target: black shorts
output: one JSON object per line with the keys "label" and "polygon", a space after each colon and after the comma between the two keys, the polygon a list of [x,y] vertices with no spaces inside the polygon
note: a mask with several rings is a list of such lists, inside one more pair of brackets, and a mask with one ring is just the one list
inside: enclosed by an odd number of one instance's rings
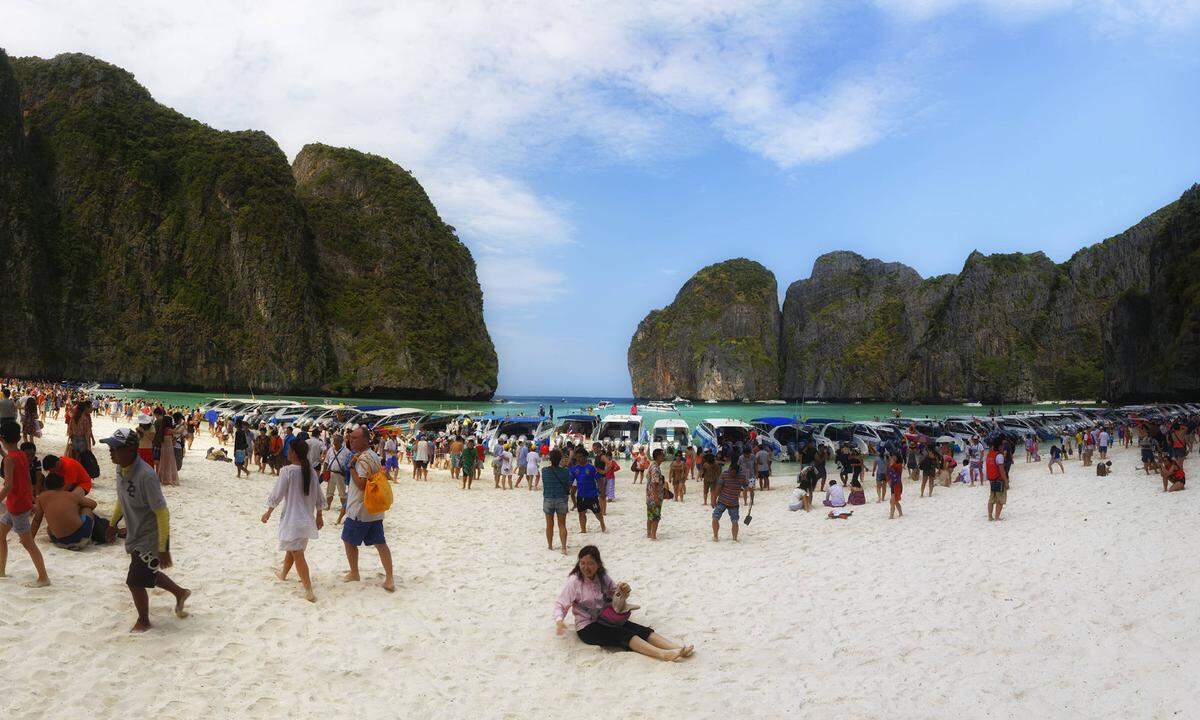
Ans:
{"label": "black shorts", "polygon": [[419,460],[414,460],[413,463],[415,469],[425,468],[427,464],[427,461]]}
{"label": "black shorts", "polygon": [[587,498],[576,498],[576,509],[581,513],[589,511],[599,515],[600,510],[599,497],[591,497]]}
{"label": "black shorts", "polygon": [[130,553],[130,563],[126,580],[127,586],[149,589],[157,586],[156,575],[159,569],[159,562],[156,555],[144,555],[138,552]]}
{"label": "black shorts", "polygon": [[634,636],[647,641],[653,630],[647,627],[628,621],[619,626],[608,626],[597,621],[576,632],[579,638],[584,644],[629,649],[629,642]]}
{"label": "black shorts", "polygon": [[769,479],[770,475],[770,471],[758,471],[757,475],[758,479],[763,480]]}

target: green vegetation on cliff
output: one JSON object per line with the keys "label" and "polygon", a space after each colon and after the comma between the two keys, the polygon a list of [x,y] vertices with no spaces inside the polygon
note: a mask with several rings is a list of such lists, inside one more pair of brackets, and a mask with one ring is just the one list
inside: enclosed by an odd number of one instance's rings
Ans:
{"label": "green vegetation on cliff", "polygon": [[[472,257],[439,219],[414,179],[407,202],[382,203],[374,208],[331,207],[320,198],[299,194],[291,166],[277,144],[263,132],[220,132],[160,105],[124,70],[84,55],[62,55],[50,60],[23,58],[11,62],[20,113],[17,117],[20,164],[34,179],[30,233],[45,258],[40,276],[20,271],[8,280],[18,288],[37,287],[37,311],[46,317],[46,330],[36,338],[43,361],[22,369],[29,374],[107,379],[156,386],[236,388],[278,391],[408,392],[427,395],[490,396],[495,387],[495,356],[483,322]],[[398,288],[390,277],[358,288],[361,302],[373,302],[375,325],[396,328],[391,337],[362,332],[364,345],[374,338],[375,372],[361,374],[361,354],[346,355],[332,338],[361,319],[328,291],[342,287],[324,278],[320,257],[337,254],[341,280],[377,273],[380,261],[402,268],[406,287]],[[445,348],[444,337],[428,333],[430,323],[412,319],[414,306],[458,330],[462,352]],[[416,264],[403,239],[424,243],[435,236],[434,227],[453,241],[431,244],[432,261]],[[392,233],[373,236],[374,256],[359,251],[347,227],[370,232],[388,224]],[[357,181],[372,189],[379,177],[360,173]],[[440,282],[452,288],[441,294],[420,291]],[[16,184],[0,175],[8,193]],[[375,195],[386,196],[386,177]],[[0,56],[0,79],[9,63]],[[349,247],[323,247],[324,241]]]}
{"label": "green vegetation on cliff", "polygon": [[708,399],[773,398],[778,394],[778,309],[777,286],[773,274],[756,261],[736,259],[704,267],[688,280],[668,307],[650,312],[640,324],[627,353],[634,395],[648,398],[682,396]]}

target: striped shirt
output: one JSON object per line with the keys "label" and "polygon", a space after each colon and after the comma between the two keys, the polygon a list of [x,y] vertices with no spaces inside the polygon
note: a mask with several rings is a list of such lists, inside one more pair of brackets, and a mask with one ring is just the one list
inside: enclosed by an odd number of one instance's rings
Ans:
{"label": "striped shirt", "polygon": [[747,485],[746,479],[739,474],[726,470],[717,482],[717,486],[719,490],[718,502],[730,508],[739,506],[740,492],[745,489]]}

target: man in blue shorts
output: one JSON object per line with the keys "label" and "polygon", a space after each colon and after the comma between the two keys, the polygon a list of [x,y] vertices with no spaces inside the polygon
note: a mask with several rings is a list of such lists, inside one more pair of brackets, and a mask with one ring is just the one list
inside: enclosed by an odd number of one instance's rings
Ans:
{"label": "man in blue shorts", "polygon": [[389,592],[394,591],[392,558],[384,536],[383,521],[384,513],[374,514],[367,512],[364,505],[364,492],[367,480],[382,468],[380,458],[370,447],[370,431],[361,425],[348,434],[347,441],[354,455],[350,465],[351,479],[348,488],[345,519],[342,532],[342,537],[350,571],[343,577],[346,582],[360,581],[358,562],[359,546],[374,546],[378,552],[385,574],[384,589]]}

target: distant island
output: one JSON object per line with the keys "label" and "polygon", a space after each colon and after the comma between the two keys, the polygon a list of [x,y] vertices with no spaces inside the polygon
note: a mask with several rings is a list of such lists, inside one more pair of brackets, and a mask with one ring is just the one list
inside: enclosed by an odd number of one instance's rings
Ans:
{"label": "distant island", "polygon": [[275,141],[262,132],[220,132],[158,104],[127,71],[85,55],[11,59],[0,50],[0,253],[8,314],[0,329],[0,369],[10,376],[103,380],[150,388],[370,396],[489,399],[496,390],[498,361],[484,318],[474,259],[410,173],[383,157],[317,144],[305,145],[291,165]]}
{"label": "distant island", "polygon": [[1090,398],[1117,401],[1200,398],[1200,186],[1194,185],[1178,199],[1122,233],[1079,251],[1064,263],[1055,263],[1041,252],[989,255],[971,252],[960,273],[924,278],[910,267],[841,251],[819,256],[810,277],[790,284],[780,309],[775,276],[759,263],[739,258],[704,267],[685,283],[670,306],[650,312],[638,326],[627,352],[633,395],[646,398],[879,400],[901,402],[1031,402],[1041,399]]}

